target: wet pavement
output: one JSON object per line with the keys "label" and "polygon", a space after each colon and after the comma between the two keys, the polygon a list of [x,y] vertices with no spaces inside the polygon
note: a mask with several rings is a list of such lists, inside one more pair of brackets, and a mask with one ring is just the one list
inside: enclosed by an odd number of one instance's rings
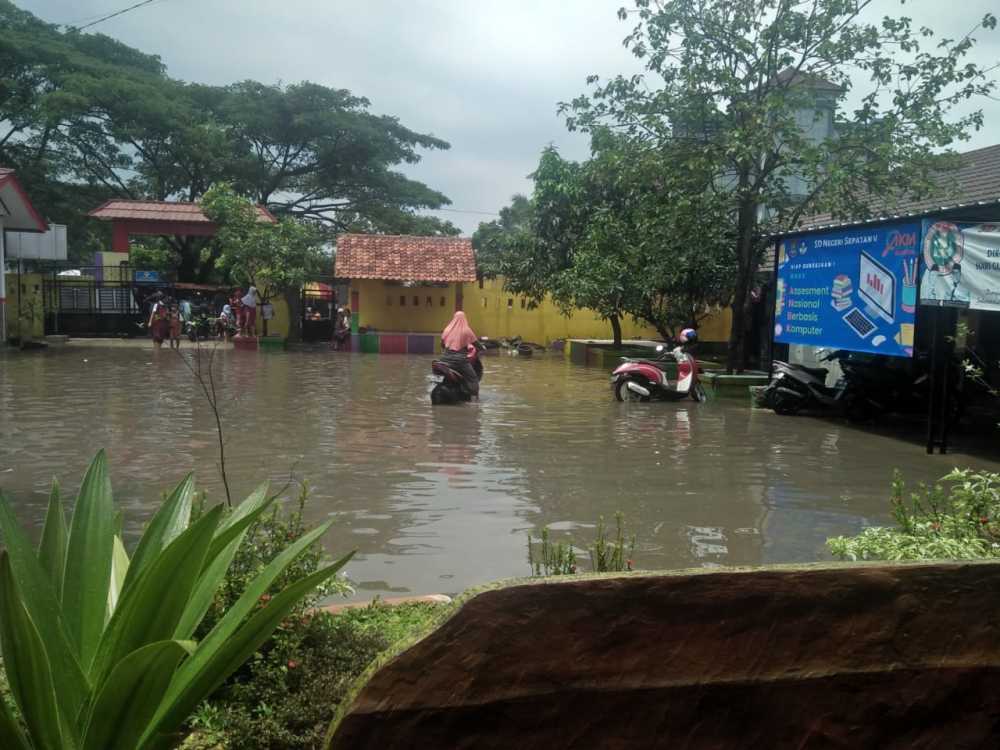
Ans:
{"label": "wet pavement", "polygon": [[[870,433],[845,424],[806,417],[790,418],[748,408],[748,399],[714,399],[706,403],[616,404],[605,371],[568,364],[560,355],[487,358],[480,404],[431,408],[429,357],[331,354],[327,352],[247,353],[221,349],[216,355],[231,484],[238,499],[263,479],[283,487],[290,477],[308,480],[313,492],[306,512],[310,519],[337,518],[325,542],[331,552],[360,551],[347,570],[362,598],[378,594],[454,593],[497,578],[528,574],[526,537],[547,525],[557,538],[589,543],[597,518],[623,511],[627,528],[638,535],[635,565],[644,569],[825,560],[824,539],[889,520],[887,497],[894,468],[911,481],[933,481],[958,464],[1000,470],[997,461],[964,455],[926,456],[919,442]],[[134,540],[164,492],[192,469],[212,500],[222,500],[214,419],[188,369],[168,349],[72,347],[36,354],[0,353],[0,485],[25,523],[40,526],[53,474],[73,493],[96,449],[107,448],[116,500],[124,511],[126,536]]]}

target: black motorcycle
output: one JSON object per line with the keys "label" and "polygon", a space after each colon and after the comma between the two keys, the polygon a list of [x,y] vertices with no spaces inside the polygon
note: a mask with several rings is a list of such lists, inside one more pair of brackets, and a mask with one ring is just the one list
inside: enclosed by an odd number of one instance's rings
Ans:
{"label": "black motorcycle", "polygon": [[214,324],[214,320],[210,317],[206,315],[196,315],[184,323],[183,333],[188,337],[191,342],[202,341],[210,339],[215,335]]}
{"label": "black motorcycle", "polygon": [[[472,391],[466,383],[466,376],[439,359],[431,362],[431,371],[442,379],[431,390],[431,399],[432,405],[438,405],[453,404],[470,401],[472,397]],[[478,381],[482,381],[483,373],[483,367],[477,351],[483,346],[478,343],[470,347],[469,356]]]}

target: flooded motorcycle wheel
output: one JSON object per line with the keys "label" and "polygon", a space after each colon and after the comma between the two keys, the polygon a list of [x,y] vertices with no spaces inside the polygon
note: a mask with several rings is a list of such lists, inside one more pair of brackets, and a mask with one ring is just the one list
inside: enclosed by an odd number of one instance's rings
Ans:
{"label": "flooded motorcycle wheel", "polygon": [[780,393],[775,396],[773,405],[773,409],[776,414],[786,416],[793,416],[798,414],[801,408],[802,404],[800,400]]}
{"label": "flooded motorcycle wheel", "polygon": [[614,393],[617,401],[622,402],[649,402],[649,397],[635,392],[628,388],[628,379],[622,379],[617,382],[614,389]]}

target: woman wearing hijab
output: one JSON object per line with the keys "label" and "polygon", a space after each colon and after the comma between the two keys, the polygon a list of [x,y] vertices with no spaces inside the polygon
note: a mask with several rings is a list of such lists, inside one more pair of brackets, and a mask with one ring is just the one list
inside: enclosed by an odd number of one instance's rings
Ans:
{"label": "woman wearing hijab", "polygon": [[439,360],[463,375],[466,387],[472,395],[478,397],[479,391],[479,380],[467,353],[468,347],[476,342],[478,338],[469,325],[464,312],[457,311],[442,333],[443,353]]}

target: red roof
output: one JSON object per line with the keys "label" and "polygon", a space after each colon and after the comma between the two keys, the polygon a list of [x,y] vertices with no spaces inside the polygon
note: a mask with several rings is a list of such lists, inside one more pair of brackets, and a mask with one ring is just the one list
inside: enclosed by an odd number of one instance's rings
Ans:
{"label": "red roof", "polygon": [[[130,200],[112,199],[93,210],[87,215],[102,220],[121,220],[158,221],[192,223],[213,223],[204,213],[198,203],[186,202]],[[277,220],[265,207],[257,206],[260,221],[273,223]]]}
{"label": "red roof", "polygon": [[5,205],[10,213],[4,223],[7,229],[18,231],[41,232],[47,231],[48,225],[32,204],[23,187],[15,176],[15,169],[0,167],[0,193],[7,192],[9,196],[0,196],[0,205],[3,205],[3,200],[9,200],[11,204],[20,200],[20,206],[12,205]]}
{"label": "red roof", "polygon": [[338,237],[336,247],[336,273],[339,278],[439,282],[471,282],[477,279],[475,259],[471,238],[424,236],[402,236],[345,234]]}

